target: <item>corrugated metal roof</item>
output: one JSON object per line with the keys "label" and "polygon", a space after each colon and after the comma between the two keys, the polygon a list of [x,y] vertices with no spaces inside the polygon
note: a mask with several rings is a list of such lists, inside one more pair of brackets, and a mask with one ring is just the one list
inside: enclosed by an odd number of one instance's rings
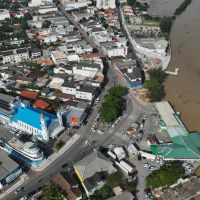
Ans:
{"label": "corrugated metal roof", "polygon": [[43,114],[47,127],[48,127],[52,120],[57,118],[56,117],[56,116],[50,114],[41,110],[35,108],[29,107],[24,107],[26,108],[20,107],[19,107],[16,112],[16,114],[12,117],[12,121],[16,122],[20,121],[26,124],[36,128],[39,130],[42,130],[40,122],[40,118],[41,114]]}

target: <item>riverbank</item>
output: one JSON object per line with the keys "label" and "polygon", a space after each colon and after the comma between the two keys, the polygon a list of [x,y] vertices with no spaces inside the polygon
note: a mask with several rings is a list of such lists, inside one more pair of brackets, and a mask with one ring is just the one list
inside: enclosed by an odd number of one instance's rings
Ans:
{"label": "riverbank", "polygon": [[169,100],[176,109],[176,110],[181,112],[181,117],[187,127],[190,131],[195,130],[200,131],[200,125],[199,121],[200,111],[200,93],[199,89],[200,81],[200,71],[199,56],[200,34],[200,18],[199,13],[200,5],[198,0],[193,0],[191,4],[174,22],[170,36],[171,45],[172,57],[169,67],[170,70],[174,70],[174,68],[179,67],[180,69],[178,77],[169,76],[165,84],[166,100]]}

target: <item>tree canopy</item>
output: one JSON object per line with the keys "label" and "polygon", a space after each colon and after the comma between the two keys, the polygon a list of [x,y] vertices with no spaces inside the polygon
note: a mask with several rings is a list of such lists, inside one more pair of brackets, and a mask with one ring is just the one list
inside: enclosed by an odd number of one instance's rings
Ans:
{"label": "tree canopy", "polygon": [[177,182],[178,179],[182,177],[183,173],[182,163],[173,163],[173,165],[171,166],[164,166],[162,167],[158,170],[152,172],[146,179],[146,183],[147,187],[149,187],[153,189],[161,187],[167,187]]}
{"label": "tree canopy", "polygon": [[62,200],[64,199],[63,196],[61,189],[59,187],[52,183],[53,184],[49,184],[51,185],[45,187],[42,192],[42,200]]}
{"label": "tree canopy", "polygon": [[49,28],[51,24],[51,22],[47,20],[45,20],[42,24],[42,28]]}
{"label": "tree canopy", "polygon": [[171,17],[165,17],[161,18],[160,24],[160,28],[162,32],[162,33],[167,34],[169,34],[170,33],[173,22],[173,18]]}
{"label": "tree canopy", "polygon": [[114,196],[112,189],[111,189],[106,183],[103,187],[96,191],[95,192],[90,198],[92,200],[105,200],[113,196]]}
{"label": "tree canopy", "polygon": [[114,121],[121,113],[123,109],[124,101],[123,96],[125,93],[125,88],[124,88],[121,86],[115,86],[111,88],[110,88],[108,92],[109,92],[104,98],[104,100],[101,106],[100,111],[100,115],[103,121],[108,122],[108,123]]}
{"label": "tree canopy", "polygon": [[111,188],[113,188],[119,186],[120,182],[120,177],[116,174],[112,174],[107,177],[106,184]]}
{"label": "tree canopy", "polygon": [[166,76],[166,75],[162,70],[161,68],[157,69],[152,69],[149,71],[149,75],[150,79],[145,81],[144,86],[148,91],[147,95],[152,102],[156,101],[160,101],[165,95],[164,85],[163,84],[165,80]]}

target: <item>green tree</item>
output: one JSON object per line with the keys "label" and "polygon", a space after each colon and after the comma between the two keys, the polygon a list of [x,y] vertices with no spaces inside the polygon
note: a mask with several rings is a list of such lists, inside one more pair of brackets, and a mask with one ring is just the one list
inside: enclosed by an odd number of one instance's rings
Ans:
{"label": "green tree", "polygon": [[184,0],[182,4],[176,9],[174,14],[176,15],[180,15],[187,7],[190,3],[191,5],[192,0]]}
{"label": "green tree", "polygon": [[115,97],[119,97],[118,98],[122,97],[125,93],[125,88],[119,85],[118,86],[114,86],[109,89],[109,94]]}
{"label": "green tree", "polygon": [[174,163],[172,166],[168,167],[169,166],[164,166],[150,174],[146,179],[146,183],[147,187],[149,187],[153,189],[161,187],[167,187],[177,182],[178,179],[182,177],[183,173],[183,168],[181,163]]}
{"label": "green tree", "polygon": [[49,184],[51,185],[45,187],[42,192],[42,200],[62,200],[64,199],[63,196],[61,189],[59,187],[52,183],[53,184]]}
{"label": "green tree", "polygon": [[105,200],[113,196],[114,196],[114,194],[111,188],[106,185],[103,186],[103,187],[96,191],[95,192],[90,198],[92,200]]}
{"label": "green tree", "polygon": [[42,24],[42,28],[49,28],[51,24],[51,22],[47,20],[45,20]]}
{"label": "green tree", "polygon": [[116,174],[112,174],[108,176],[106,182],[107,185],[111,188],[113,188],[119,186],[120,182],[120,179],[118,175]]}
{"label": "green tree", "polygon": [[149,72],[150,79],[152,79],[156,80],[160,83],[163,83],[166,77],[166,75],[162,70],[162,68],[157,68],[159,69],[151,69]]}
{"label": "green tree", "polygon": [[148,91],[147,96],[148,94],[148,96],[152,102],[156,101],[160,101],[165,95],[164,85],[163,84],[165,80],[166,76],[166,75],[162,70],[161,68],[157,69],[151,69],[149,72],[150,79],[145,81],[144,86]]}
{"label": "green tree", "polygon": [[120,86],[113,86],[115,87],[111,87],[108,92],[110,92],[104,98],[104,100],[99,111],[100,111],[100,115],[103,121],[108,122],[108,123],[114,121],[121,113],[123,109],[124,98],[123,97],[125,93],[125,88],[124,88]]}
{"label": "green tree", "polygon": [[173,22],[173,18],[171,17],[163,17],[160,22],[160,26],[161,32],[165,34],[169,34],[170,33]]}

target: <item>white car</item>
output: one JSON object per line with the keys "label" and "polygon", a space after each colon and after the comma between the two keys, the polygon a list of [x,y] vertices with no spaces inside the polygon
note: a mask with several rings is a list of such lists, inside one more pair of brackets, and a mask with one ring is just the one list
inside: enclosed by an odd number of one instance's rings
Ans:
{"label": "white car", "polygon": [[140,128],[143,128],[144,126],[144,124],[142,122],[140,125]]}
{"label": "white car", "polygon": [[150,166],[149,169],[150,170],[152,171],[156,169],[155,168],[154,166]]}
{"label": "white car", "polygon": [[116,124],[115,123],[111,125],[113,126],[110,127],[114,128]]}
{"label": "white car", "polygon": [[21,200],[27,200],[29,198],[26,196],[21,198],[19,199]]}
{"label": "white car", "polygon": [[145,163],[144,166],[144,167],[148,168],[147,167],[149,168],[151,165],[149,163]]}

